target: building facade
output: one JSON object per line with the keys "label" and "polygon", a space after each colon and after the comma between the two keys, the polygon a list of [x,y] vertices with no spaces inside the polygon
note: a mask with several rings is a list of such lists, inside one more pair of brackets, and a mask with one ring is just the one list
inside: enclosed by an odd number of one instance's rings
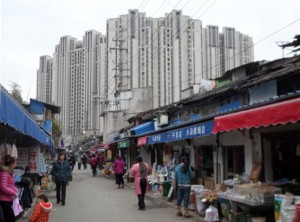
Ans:
{"label": "building facade", "polygon": [[63,135],[79,136],[80,134],[99,135],[100,128],[99,99],[98,99],[101,92],[101,86],[106,85],[100,82],[102,73],[105,71],[105,65],[106,37],[94,30],[86,31],[82,41],[79,41],[75,38],[68,36],[61,37],[60,43],[56,47],[55,53],[53,55],[53,75],[52,79],[53,83],[52,90],[52,98],[54,103],[62,107],[62,111],[60,117],[60,122],[62,129]]}
{"label": "building facade", "polygon": [[52,101],[51,93],[52,83],[52,59],[50,56],[44,55],[46,56],[41,56],[40,59],[39,68],[37,72],[37,99],[46,103],[51,103]]}

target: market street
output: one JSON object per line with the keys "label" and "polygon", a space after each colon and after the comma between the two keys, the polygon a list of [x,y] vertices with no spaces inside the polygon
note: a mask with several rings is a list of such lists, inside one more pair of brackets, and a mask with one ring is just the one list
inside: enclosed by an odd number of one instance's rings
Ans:
{"label": "market street", "polygon": [[96,175],[96,177],[92,177],[92,173],[88,166],[88,170],[78,170],[74,167],[73,176],[73,180],[67,188],[66,206],[57,205],[54,195],[51,195],[50,200],[53,204],[53,208],[50,220],[52,222],[57,222],[61,221],[66,222],[72,221],[77,222],[87,221],[85,222],[98,221],[108,222],[121,221],[130,222],[141,221],[145,222],[162,221],[166,222],[170,221],[196,221],[196,217],[188,219],[175,216],[175,208],[171,205],[161,198],[146,198],[146,211],[137,210],[137,197],[135,194],[133,189],[127,186],[123,189],[116,189],[115,186],[114,181],[101,175]]}

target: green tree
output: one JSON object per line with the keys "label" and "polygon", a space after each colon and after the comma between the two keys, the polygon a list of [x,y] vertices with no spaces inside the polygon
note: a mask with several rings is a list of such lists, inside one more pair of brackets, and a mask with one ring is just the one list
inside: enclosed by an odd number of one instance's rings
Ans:
{"label": "green tree", "polygon": [[55,137],[59,137],[61,133],[60,126],[58,120],[53,117],[52,118],[52,136]]}
{"label": "green tree", "polygon": [[19,84],[15,82],[10,81],[10,93],[13,98],[21,104],[23,103],[23,100],[21,94],[22,90]]}

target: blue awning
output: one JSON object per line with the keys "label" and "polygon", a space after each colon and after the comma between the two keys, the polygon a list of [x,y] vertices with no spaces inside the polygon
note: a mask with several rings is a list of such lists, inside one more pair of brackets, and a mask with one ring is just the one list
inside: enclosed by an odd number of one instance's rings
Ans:
{"label": "blue awning", "polygon": [[182,140],[196,137],[200,137],[212,135],[212,130],[214,126],[214,122],[213,121],[209,121],[207,122],[201,123],[173,130],[162,133],[156,134],[149,136],[148,143],[149,144],[154,144],[158,143],[169,142],[178,140]]}
{"label": "blue awning", "polygon": [[149,133],[155,131],[154,122],[152,121],[150,121],[139,125],[135,127],[130,129],[130,131],[133,131],[135,135],[140,135],[145,133]]}
{"label": "blue awning", "polygon": [[6,91],[1,88],[0,89],[0,122],[6,124],[25,135],[29,136],[44,144],[49,145],[51,144],[51,138],[32,118],[29,113],[9,95]]}

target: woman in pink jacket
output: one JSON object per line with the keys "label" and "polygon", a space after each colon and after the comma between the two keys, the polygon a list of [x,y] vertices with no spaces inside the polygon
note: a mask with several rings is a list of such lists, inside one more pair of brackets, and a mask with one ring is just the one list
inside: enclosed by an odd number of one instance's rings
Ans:
{"label": "woman in pink jacket", "polygon": [[6,155],[4,159],[4,166],[0,166],[0,204],[3,210],[5,221],[10,222],[15,222],[16,220],[12,207],[13,199],[18,197],[18,190],[15,186],[15,182],[13,174],[13,170],[16,166],[16,160],[15,158],[10,156],[11,155]]}
{"label": "woman in pink jacket", "polygon": [[137,163],[132,166],[131,171],[131,176],[134,177],[135,191],[138,197],[138,206],[139,206],[138,210],[145,210],[145,204],[144,199],[147,188],[148,180],[148,175],[151,169],[149,165],[147,163],[143,162],[143,159],[140,155],[136,157]]}
{"label": "woman in pink jacket", "polygon": [[123,188],[124,188],[124,181],[123,177],[124,171],[124,162],[121,156],[117,156],[115,161],[114,164],[114,168],[116,181],[117,187],[118,189]]}

